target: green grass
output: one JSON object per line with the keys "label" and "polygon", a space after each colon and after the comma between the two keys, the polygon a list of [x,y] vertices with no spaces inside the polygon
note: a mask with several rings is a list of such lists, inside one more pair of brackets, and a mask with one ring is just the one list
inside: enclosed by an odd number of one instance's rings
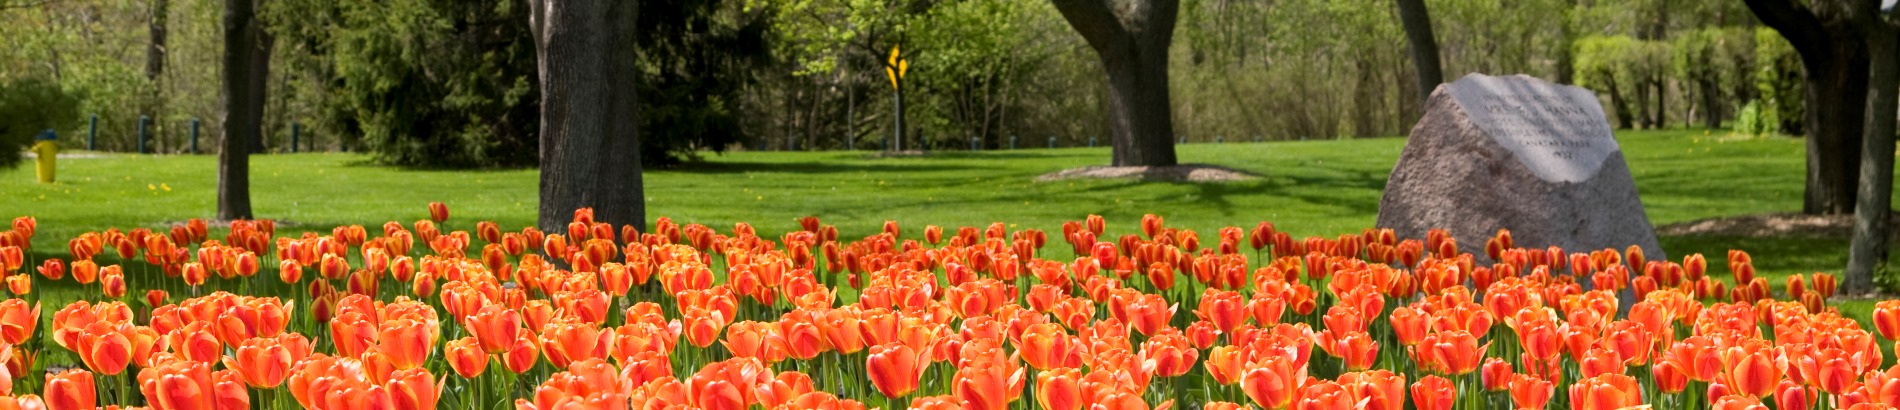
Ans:
{"label": "green grass", "polygon": [[[874,234],[885,219],[899,221],[908,236],[918,235],[925,224],[980,227],[999,220],[1017,228],[1059,232],[1061,222],[1099,213],[1107,218],[1112,237],[1135,231],[1142,213],[1162,214],[1168,225],[1196,229],[1207,238],[1221,225],[1250,226],[1264,219],[1297,236],[1352,233],[1374,224],[1381,191],[1404,142],[1403,138],[1181,146],[1181,162],[1217,164],[1266,176],[1256,181],[1205,184],[1123,181],[1034,182],[1038,174],[1107,162],[1108,148],[933,153],[927,157],[877,158],[863,152],[743,152],[709,156],[704,163],[646,172],[649,217],[668,216],[681,223],[701,223],[726,231],[735,222],[749,222],[770,238],[797,227],[794,218],[814,214],[839,227],[845,239]],[[452,208],[451,229],[472,229],[475,221],[494,220],[509,230],[534,223],[538,179],[534,170],[450,171],[414,170],[370,164],[365,156],[350,154],[294,154],[253,156],[252,196],[257,216],[284,221],[280,233],[361,223],[372,230],[386,220],[410,222],[427,217],[426,203],[443,200]],[[163,228],[188,218],[215,216],[215,156],[110,155],[100,158],[61,160],[58,184],[36,184],[31,166],[0,172],[0,216],[33,215],[40,221],[35,258],[63,257],[65,241],[84,231],[136,227]],[[1619,139],[1652,222],[1659,225],[1707,218],[1799,210],[1803,187],[1804,143],[1786,138],[1734,138],[1698,130],[1620,132]],[[1791,272],[1839,271],[1846,261],[1846,238],[1662,237],[1662,243],[1672,258],[1700,252],[1715,260],[1717,272],[1728,248],[1748,249],[1776,287]],[[1847,314],[1866,319],[1871,301],[1840,302]],[[46,286],[48,303],[69,298],[63,282]]]}

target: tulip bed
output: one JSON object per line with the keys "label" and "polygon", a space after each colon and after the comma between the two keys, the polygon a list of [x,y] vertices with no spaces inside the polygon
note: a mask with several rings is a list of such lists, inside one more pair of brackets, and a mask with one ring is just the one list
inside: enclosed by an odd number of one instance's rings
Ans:
{"label": "tulip bed", "polygon": [[[776,240],[741,222],[728,231],[660,218],[648,233],[594,221],[591,210],[578,210],[564,232],[509,230],[485,221],[457,231],[444,204],[434,203],[428,220],[384,223],[376,236],[359,224],[298,236],[277,236],[272,221],[238,221],[215,240],[204,221],[191,220],[164,231],[105,229],[68,238],[36,239],[34,218],[19,217],[0,236],[0,270],[11,298],[0,301],[0,409],[130,407],[163,409],[690,408],[857,408],[1546,409],[1689,408],[1872,409],[1900,407],[1900,366],[1886,368],[1881,346],[1900,332],[1900,301],[1879,302],[1873,315],[1878,336],[1828,306],[1836,280],[1829,274],[1793,275],[1775,295],[1746,252],[1731,251],[1719,276],[1699,253],[1677,262],[1646,259],[1638,250],[1523,249],[1501,230],[1474,256],[1443,231],[1402,239],[1389,230],[1296,239],[1269,224],[1221,228],[1206,239],[1148,214],[1133,233],[1111,237],[1100,216],[1064,223],[1061,232],[928,225],[908,238],[894,221],[875,234],[852,241],[812,216]],[[33,288],[49,282],[73,281],[90,291],[45,318]],[[29,260],[32,247],[65,241],[68,259]],[[40,370],[51,356],[74,357],[74,367]]]}

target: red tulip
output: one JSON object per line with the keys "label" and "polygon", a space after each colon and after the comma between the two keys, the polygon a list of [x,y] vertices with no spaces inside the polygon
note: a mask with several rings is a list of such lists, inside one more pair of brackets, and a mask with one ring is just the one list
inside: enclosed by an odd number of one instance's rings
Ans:
{"label": "red tulip", "polygon": [[907,395],[918,387],[919,380],[930,363],[929,351],[919,352],[904,344],[893,342],[871,347],[866,364],[869,379],[876,388],[888,398],[897,398]]}
{"label": "red tulip", "polygon": [[1456,387],[1447,379],[1434,375],[1430,375],[1422,378],[1411,386],[1411,391],[1415,406],[1420,410],[1450,410],[1457,397]]}

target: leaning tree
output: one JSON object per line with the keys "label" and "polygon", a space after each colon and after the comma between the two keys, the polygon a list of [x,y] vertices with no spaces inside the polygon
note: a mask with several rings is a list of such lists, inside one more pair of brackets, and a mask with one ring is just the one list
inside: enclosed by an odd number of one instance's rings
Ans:
{"label": "leaning tree", "polygon": [[1761,22],[1774,29],[1788,40],[1802,60],[1806,86],[1807,171],[1803,210],[1807,214],[1847,214],[1854,210],[1868,91],[1870,56],[1865,38],[1854,15],[1862,8],[1854,5],[1870,0],[1743,0]]}

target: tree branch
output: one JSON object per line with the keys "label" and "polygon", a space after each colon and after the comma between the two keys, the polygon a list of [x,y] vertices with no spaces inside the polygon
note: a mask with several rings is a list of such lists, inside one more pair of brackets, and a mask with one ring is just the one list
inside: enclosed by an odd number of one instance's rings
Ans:
{"label": "tree branch", "polygon": [[1819,50],[1814,50],[1817,45],[1826,44],[1827,35],[1819,18],[1810,9],[1795,4],[1792,0],[1744,0],[1744,2],[1757,18],[1766,25],[1776,30],[1790,42],[1804,56]]}
{"label": "tree branch", "polygon": [[1050,0],[1053,4],[1075,30],[1083,36],[1085,40],[1099,51],[1105,50],[1110,43],[1124,39],[1128,36],[1129,29],[1123,26],[1120,19],[1104,0]]}

